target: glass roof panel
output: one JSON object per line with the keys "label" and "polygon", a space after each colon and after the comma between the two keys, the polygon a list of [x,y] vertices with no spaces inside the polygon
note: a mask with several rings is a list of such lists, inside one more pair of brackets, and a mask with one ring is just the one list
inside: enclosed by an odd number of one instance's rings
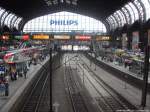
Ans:
{"label": "glass roof panel", "polygon": [[130,16],[130,12],[129,14],[127,10],[124,6],[122,9],[122,10],[124,13],[127,19],[127,23],[130,24],[131,17]]}
{"label": "glass roof panel", "polygon": [[133,24],[135,20],[135,15],[133,10],[129,4],[125,5],[125,7],[129,10],[131,17],[131,24]]}
{"label": "glass roof panel", "polygon": [[144,10],[140,2],[138,1],[140,0],[134,0],[134,3],[138,8],[140,15],[139,13],[140,18],[138,19],[144,20]]}
{"label": "glass roof panel", "polygon": [[76,31],[89,32],[97,32],[104,33],[106,32],[106,28],[104,24],[100,21],[96,20],[96,19],[85,16],[78,14],[68,12],[62,11],[64,12],[61,12],[50,14],[40,17],[34,19],[27,22],[24,27],[23,31],[26,32],[69,32]]}
{"label": "glass roof panel", "polygon": [[146,19],[147,21],[150,17],[150,2],[147,0],[142,0],[140,1],[144,4],[146,12]]}
{"label": "glass roof panel", "polygon": [[134,5],[132,5],[134,4],[130,2],[129,4],[134,12],[135,17],[134,21],[139,20],[139,15],[138,11]]}

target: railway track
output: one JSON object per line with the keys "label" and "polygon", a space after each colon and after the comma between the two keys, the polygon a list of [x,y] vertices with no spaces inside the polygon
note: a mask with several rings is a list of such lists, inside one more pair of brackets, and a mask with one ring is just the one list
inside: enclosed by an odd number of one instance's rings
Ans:
{"label": "railway track", "polygon": [[[94,73],[82,59],[81,57],[78,59],[82,60],[77,64],[81,67],[80,68],[87,69],[87,71],[89,71],[90,76],[86,75],[85,76],[85,77],[95,90],[99,95],[100,96],[96,98],[96,102],[97,101],[99,106],[101,110],[99,111],[108,112],[115,112],[123,110],[137,109],[134,106],[127,101],[115,91],[109,86],[99,77]],[[81,62],[85,64],[84,68],[83,67],[81,63]],[[94,79],[94,83],[91,79],[91,78]],[[96,88],[99,86],[100,89]]]}
{"label": "railway track", "polygon": [[82,96],[78,87],[78,84],[77,83],[74,79],[73,74],[73,70],[69,62],[68,66],[64,67],[66,68],[65,71],[65,77],[66,83],[68,90],[69,97],[71,100],[71,102],[73,109],[74,112],[89,112],[84,100]]}
{"label": "railway track", "polygon": [[48,99],[48,95],[49,97],[48,92],[49,94],[48,89],[49,91],[48,86],[49,81],[48,83],[48,81],[49,75],[44,72],[46,71],[42,71],[42,72],[39,78],[35,84],[31,92],[26,100],[26,102],[25,102],[21,111],[22,112],[48,112],[49,110],[49,104],[48,100],[49,98]]}

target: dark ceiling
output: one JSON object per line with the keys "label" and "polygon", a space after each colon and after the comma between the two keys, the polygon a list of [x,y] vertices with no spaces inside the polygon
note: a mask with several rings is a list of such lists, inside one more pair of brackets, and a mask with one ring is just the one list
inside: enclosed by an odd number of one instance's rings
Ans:
{"label": "dark ceiling", "polygon": [[[7,10],[8,10],[22,17],[26,20],[29,20],[36,17],[60,11],[68,11],[77,13],[85,15],[96,18],[96,19],[103,20],[111,14],[120,8],[125,4],[132,0],[0,0],[0,6]],[[52,1],[52,5],[47,6],[49,5],[47,3],[45,3],[49,1]],[[72,2],[73,1],[77,1],[77,5],[73,5]],[[67,1],[71,1],[71,4],[68,4]]]}

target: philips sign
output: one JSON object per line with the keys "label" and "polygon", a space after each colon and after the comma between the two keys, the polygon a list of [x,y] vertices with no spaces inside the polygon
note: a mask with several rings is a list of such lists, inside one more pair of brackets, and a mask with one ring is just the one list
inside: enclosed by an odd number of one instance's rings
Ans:
{"label": "philips sign", "polygon": [[68,26],[72,25],[77,26],[78,25],[78,21],[76,20],[50,20],[50,25],[70,25]]}

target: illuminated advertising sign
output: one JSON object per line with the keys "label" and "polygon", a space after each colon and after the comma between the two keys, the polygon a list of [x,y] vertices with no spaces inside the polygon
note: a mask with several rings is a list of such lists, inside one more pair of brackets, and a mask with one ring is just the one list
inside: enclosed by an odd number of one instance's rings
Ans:
{"label": "illuminated advertising sign", "polygon": [[128,42],[127,34],[125,33],[123,34],[122,35],[122,49],[126,49],[127,47],[127,40]]}
{"label": "illuminated advertising sign", "polygon": [[61,40],[66,40],[70,39],[70,36],[68,35],[54,35],[54,39]]}
{"label": "illuminated advertising sign", "polygon": [[3,40],[9,40],[9,35],[2,35],[0,39]]}
{"label": "illuminated advertising sign", "polygon": [[86,36],[82,35],[84,36],[75,36],[75,39],[78,40],[84,40],[82,41],[87,40],[91,40],[91,36]]}
{"label": "illuminated advertising sign", "polygon": [[132,50],[135,50],[139,48],[139,44],[138,46],[139,42],[139,32],[133,32],[132,35]]}
{"label": "illuminated advertising sign", "polygon": [[18,35],[14,37],[14,38],[19,40],[23,38],[22,37],[21,35]]}
{"label": "illuminated advertising sign", "polygon": [[48,40],[49,39],[49,35],[41,34],[36,34],[38,35],[33,35],[32,39],[43,40]]}
{"label": "illuminated advertising sign", "polygon": [[25,34],[27,35],[18,35],[14,36],[15,39],[22,40],[26,41],[29,40],[30,36],[29,38],[29,35]]}
{"label": "illuminated advertising sign", "polygon": [[30,36],[26,34],[27,35],[23,35],[22,38],[24,41],[25,41],[29,40]]}
{"label": "illuminated advertising sign", "polygon": [[97,36],[96,39],[96,41],[109,41],[110,39],[110,37],[108,36]]}
{"label": "illuminated advertising sign", "polygon": [[76,26],[78,25],[78,21],[76,20],[50,20],[50,25],[57,25],[66,26],[64,25],[69,26],[73,25]]}

